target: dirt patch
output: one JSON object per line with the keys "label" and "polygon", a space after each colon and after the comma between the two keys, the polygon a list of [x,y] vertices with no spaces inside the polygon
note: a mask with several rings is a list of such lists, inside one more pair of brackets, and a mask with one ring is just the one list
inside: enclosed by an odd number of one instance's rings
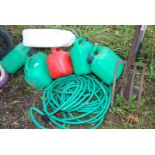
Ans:
{"label": "dirt patch", "polygon": [[4,86],[4,88],[0,90],[0,128],[34,128],[34,126],[31,122],[29,118],[29,109],[32,105],[41,103],[40,96],[41,95],[40,92],[32,90],[25,84],[22,71],[20,71],[17,75],[13,76],[10,76],[8,83]]}

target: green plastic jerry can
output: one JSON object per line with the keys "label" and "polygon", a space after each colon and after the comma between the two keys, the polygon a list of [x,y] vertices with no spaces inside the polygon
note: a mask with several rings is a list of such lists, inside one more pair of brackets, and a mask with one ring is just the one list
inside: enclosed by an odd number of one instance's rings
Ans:
{"label": "green plastic jerry can", "polygon": [[94,48],[94,45],[85,38],[81,38],[83,37],[79,38],[74,42],[74,45],[72,49],[71,50],[71,58],[73,66],[74,73],[78,75],[89,74],[91,72],[90,67],[90,66],[87,61],[88,55],[90,51]]}
{"label": "green plastic jerry can", "polygon": [[24,46],[23,43],[19,43],[16,47],[7,54],[2,60],[1,64],[6,71],[10,74],[14,74],[16,72],[22,67],[24,66],[28,57],[28,53],[30,52],[31,48],[29,47]]}
{"label": "green plastic jerry can", "polygon": [[[114,73],[115,73],[115,69],[117,62],[123,60],[120,57],[109,48],[104,46],[95,46],[91,53],[89,54],[88,61],[90,63],[91,71],[102,80],[107,84],[110,85],[113,83]],[[122,64],[120,64],[118,68],[117,79],[120,77],[124,68],[124,65]]]}
{"label": "green plastic jerry can", "polygon": [[24,78],[27,83],[31,86],[36,89],[41,89],[49,85],[52,81],[52,79],[49,73],[46,62],[47,55],[46,54],[42,52],[39,52],[33,55],[34,56],[29,57],[26,63],[24,70]]}

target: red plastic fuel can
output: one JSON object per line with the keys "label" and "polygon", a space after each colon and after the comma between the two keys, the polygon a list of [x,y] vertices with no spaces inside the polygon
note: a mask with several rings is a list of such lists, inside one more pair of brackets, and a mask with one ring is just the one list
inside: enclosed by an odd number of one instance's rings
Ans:
{"label": "red plastic fuel can", "polygon": [[70,55],[70,53],[65,51],[61,48],[51,48],[52,54],[48,55],[46,62],[47,60],[47,65],[51,76],[55,79],[61,77],[61,76],[65,76],[73,73],[73,69],[71,60]]}

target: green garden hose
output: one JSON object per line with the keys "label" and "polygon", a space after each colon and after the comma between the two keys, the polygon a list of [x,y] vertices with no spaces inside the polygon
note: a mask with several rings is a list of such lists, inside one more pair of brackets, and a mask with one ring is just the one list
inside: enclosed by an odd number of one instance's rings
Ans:
{"label": "green garden hose", "polygon": [[46,122],[50,122],[51,123],[58,128],[73,128],[79,126],[83,126],[91,128],[97,128],[101,125],[108,110],[110,105],[111,93],[111,88],[108,88],[104,83],[99,81],[95,76],[91,75],[85,75],[81,76],[75,75],[70,75],[68,76],[62,77],[57,79],[50,84],[45,90],[42,97],[43,111],[42,111],[35,107],[31,107],[30,110],[30,117],[33,123],[39,128],[46,128],[45,126],[40,124],[35,118],[34,113],[34,111],[40,115]]}

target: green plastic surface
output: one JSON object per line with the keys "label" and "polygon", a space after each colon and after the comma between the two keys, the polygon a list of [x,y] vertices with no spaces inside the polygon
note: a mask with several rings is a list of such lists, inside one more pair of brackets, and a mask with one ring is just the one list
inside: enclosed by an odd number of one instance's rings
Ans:
{"label": "green plastic surface", "polygon": [[[91,67],[92,72],[106,83],[106,84],[110,85],[114,82],[113,81],[115,70],[116,64],[118,61],[122,61],[122,59],[115,53],[109,48],[104,46],[95,46],[95,47],[89,55],[89,59],[91,56],[92,60],[92,61],[90,65]],[[123,71],[124,67],[124,65],[122,64],[120,64],[118,69],[117,78],[118,79],[121,75]]]}
{"label": "green plastic surface", "polygon": [[71,50],[71,58],[73,66],[74,73],[78,75],[89,74],[91,72],[90,67],[90,66],[87,61],[88,55],[90,51],[94,48],[94,45],[90,42],[86,40],[87,39],[80,37],[82,38],[78,38],[75,42],[73,48]]}
{"label": "green plastic surface", "polygon": [[31,49],[30,47],[26,47],[22,44],[24,43],[20,43],[11,51],[3,58],[1,63],[3,67],[9,74],[13,74],[17,72],[18,70],[24,66],[28,57],[27,53],[28,55],[28,53]]}
{"label": "green plastic surface", "polygon": [[26,82],[31,86],[36,89],[41,89],[49,85],[52,81],[52,79],[49,73],[46,62],[47,55],[45,53],[39,52],[34,55],[28,58],[28,59],[25,66],[24,71],[24,75],[25,73],[24,77]]}

